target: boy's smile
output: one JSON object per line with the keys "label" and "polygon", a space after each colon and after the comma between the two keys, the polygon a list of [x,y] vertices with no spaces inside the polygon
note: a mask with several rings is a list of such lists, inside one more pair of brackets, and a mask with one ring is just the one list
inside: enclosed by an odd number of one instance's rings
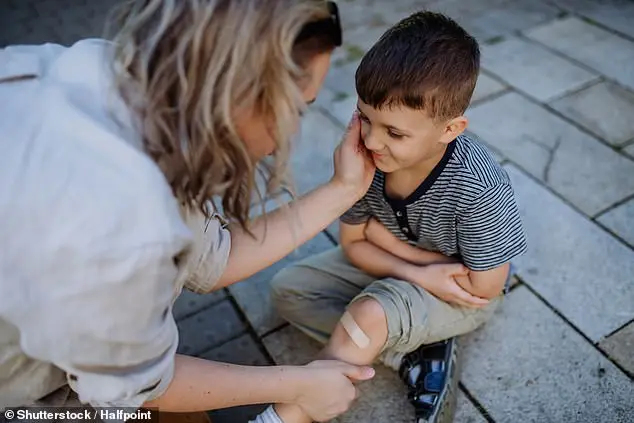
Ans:
{"label": "boy's smile", "polygon": [[461,134],[466,126],[466,118],[461,116],[446,122],[436,122],[423,110],[417,110],[405,106],[397,105],[376,109],[359,99],[357,105],[362,126],[361,131],[362,138],[366,147],[371,153],[377,168],[385,173],[390,173],[404,169],[433,166],[442,156],[448,143]]}

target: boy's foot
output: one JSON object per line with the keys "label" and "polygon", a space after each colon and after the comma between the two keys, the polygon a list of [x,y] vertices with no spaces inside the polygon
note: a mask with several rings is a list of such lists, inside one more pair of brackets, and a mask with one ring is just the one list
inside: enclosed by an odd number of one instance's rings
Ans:
{"label": "boy's foot", "polygon": [[451,422],[454,415],[459,376],[456,337],[451,339],[428,345],[423,345],[403,358],[399,371],[399,375],[408,388],[408,398],[415,408],[416,423],[438,423]]}

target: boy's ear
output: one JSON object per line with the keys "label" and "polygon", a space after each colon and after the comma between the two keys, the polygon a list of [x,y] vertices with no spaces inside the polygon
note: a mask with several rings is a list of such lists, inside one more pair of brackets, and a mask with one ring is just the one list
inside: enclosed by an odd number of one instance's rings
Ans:
{"label": "boy's ear", "polygon": [[455,118],[454,118],[447,122],[445,130],[442,141],[443,143],[448,144],[465,131],[468,125],[468,118],[465,116],[460,116]]}

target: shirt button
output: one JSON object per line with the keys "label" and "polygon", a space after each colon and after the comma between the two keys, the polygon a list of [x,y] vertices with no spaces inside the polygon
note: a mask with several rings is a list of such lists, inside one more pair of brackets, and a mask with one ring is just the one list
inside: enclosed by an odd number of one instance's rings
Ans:
{"label": "shirt button", "polygon": [[402,217],[402,213],[401,211],[397,211],[396,214],[397,217]]}
{"label": "shirt button", "polygon": [[407,227],[403,227],[401,228],[403,233],[408,233],[409,231],[409,229]]}

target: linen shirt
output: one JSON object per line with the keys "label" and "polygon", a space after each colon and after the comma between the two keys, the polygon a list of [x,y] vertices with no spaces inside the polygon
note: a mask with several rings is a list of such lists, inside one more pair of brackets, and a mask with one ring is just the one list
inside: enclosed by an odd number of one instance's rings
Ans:
{"label": "linen shirt", "polygon": [[230,234],[217,218],[205,219],[202,214],[189,214],[180,208],[158,166],[142,151],[140,138],[133,128],[134,117],[114,93],[108,63],[112,48],[108,41],[89,38],[67,47],[58,45],[12,46],[0,50],[0,245],[0,408],[28,405],[68,383],[82,403],[94,406],[137,407],[163,393],[172,380],[178,334],[171,307],[184,286],[197,292],[210,292],[223,272],[230,251]]}

